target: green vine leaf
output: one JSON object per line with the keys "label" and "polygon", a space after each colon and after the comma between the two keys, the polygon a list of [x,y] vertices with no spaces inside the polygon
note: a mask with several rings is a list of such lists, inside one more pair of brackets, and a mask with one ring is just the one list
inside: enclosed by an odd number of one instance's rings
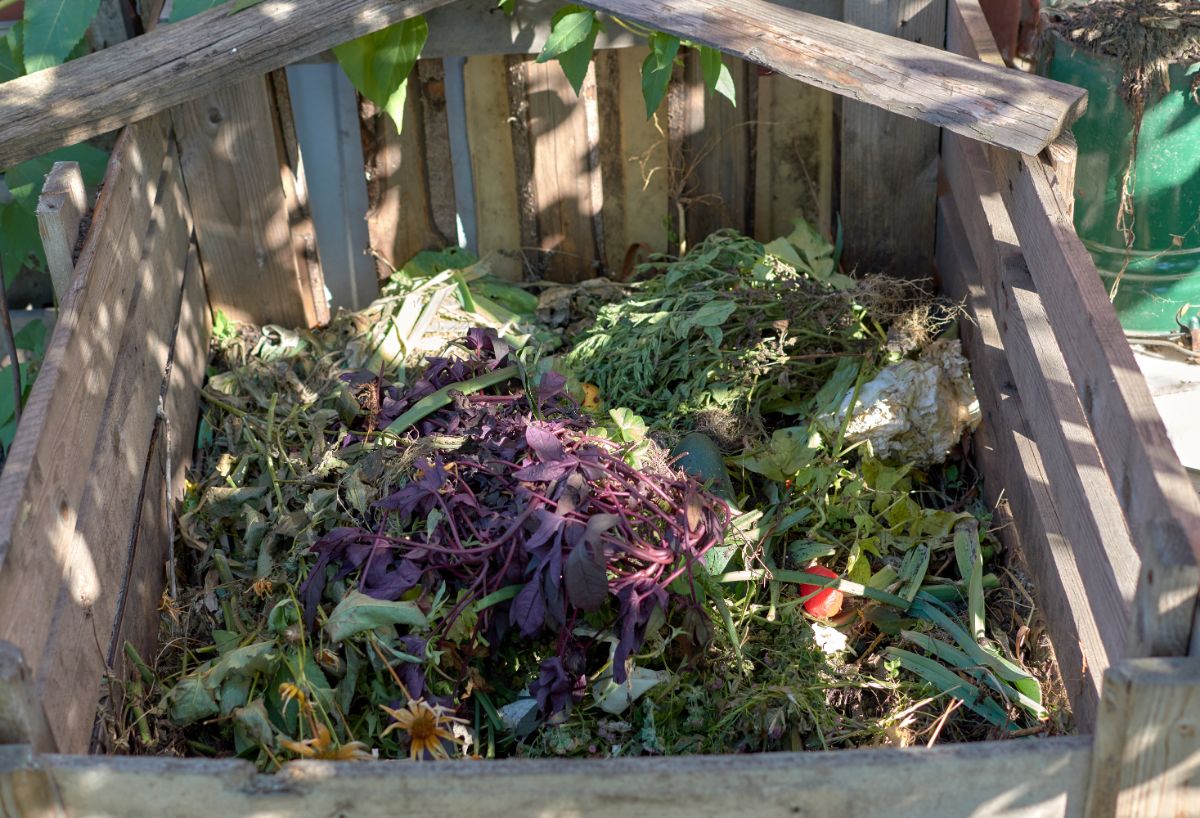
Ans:
{"label": "green vine leaf", "polygon": [[647,118],[651,118],[660,105],[667,92],[674,62],[680,47],[680,39],[671,35],[655,32],[647,40],[651,51],[642,64],[642,88],[647,110]]}
{"label": "green vine leaf", "polygon": [[0,38],[0,82],[6,82],[24,74],[19,45],[20,27],[19,22],[4,38]]}
{"label": "green vine leaf", "polygon": [[551,20],[551,32],[543,48],[536,61],[541,64],[558,58],[587,41],[593,31],[596,24],[595,11],[576,5],[567,5],[557,11]]}
{"label": "green vine leaf", "polygon": [[61,64],[83,38],[92,19],[98,10],[99,0],[35,0],[26,4],[24,12],[23,43],[25,70],[30,73]]}
{"label": "green vine leaf", "polygon": [[406,98],[407,80],[427,40],[428,26],[423,16],[418,16],[333,48],[339,63],[357,90],[391,117],[399,132],[402,128],[404,103]]}
{"label": "green vine leaf", "polygon": [[736,107],[737,103],[735,83],[728,67],[723,61],[722,54],[719,50],[705,46],[699,46],[699,50],[703,76],[706,86],[711,93],[715,92],[725,97]]}
{"label": "green vine leaf", "polygon": [[517,0],[499,0],[497,7],[503,10],[504,14],[510,18],[515,13]]}
{"label": "green vine leaf", "polygon": [[581,92],[582,85],[591,64],[595,43],[602,27],[598,20],[593,20],[591,30],[582,42],[560,55],[558,59],[560,66],[577,95]]}

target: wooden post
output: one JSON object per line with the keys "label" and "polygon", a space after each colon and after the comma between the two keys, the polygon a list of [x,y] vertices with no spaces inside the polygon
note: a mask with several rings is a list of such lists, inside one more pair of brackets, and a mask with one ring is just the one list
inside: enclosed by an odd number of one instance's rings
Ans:
{"label": "wooden post", "polygon": [[25,662],[21,650],[11,642],[0,640],[0,745],[22,744],[31,746],[39,752],[57,752],[55,740],[38,697],[32,671]]}
{"label": "wooden post", "polygon": [[1075,181],[1078,158],[1078,147],[1073,133],[1065,132],[1046,148],[1046,158],[1054,172],[1054,187],[1066,210],[1069,217],[1073,220],[1074,212],[1074,195]]}
{"label": "wooden post", "polygon": [[[935,229],[939,130],[933,125],[908,119],[867,103],[847,100],[842,104],[841,163],[852,171],[841,176],[840,210],[846,239],[844,259],[848,265],[857,267],[860,273],[885,271],[904,278],[919,279],[931,277]],[[946,0],[864,0],[845,4],[845,22],[941,49],[945,38]]]}
{"label": "wooden post", "polygon": [[81,219],[88,209],[84,184],[77,162],[56,162],[47,176],[35,210],[57,304],[61,304],[74,273],[75,250],[79,236]]}
{"label": "wooden post", "polygon": [[1192,816],[1200,813],[1200,669],[1200,657],[1135,659],[1113,666],[1105,675],[1092,760],[1092,769],[1085,813],[1090,818],[1149,818],[1153,816]]}
{"label": "wooden post", "polygon": [[266,79],[258,77],[223,88],[208,97],[183,104],[173,111],[184,178],[195,221],[196,236],[211,306],[236,321],[308,327],[318,323],[312,283],[307,265],[298,263],[280,167],[286,162],[279,154],[274,116]]}

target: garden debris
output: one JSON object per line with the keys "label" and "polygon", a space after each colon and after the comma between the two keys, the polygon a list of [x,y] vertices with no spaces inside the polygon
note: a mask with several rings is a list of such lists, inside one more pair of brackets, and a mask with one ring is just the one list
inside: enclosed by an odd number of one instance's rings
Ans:
{"label": "garden debris", "polygon": [[[583,336],[643,334],[665,350],[661,365],[675,368],[681,340],[743,392],[725,404],[701,398],[710,381],[686,378],[691,404],[651,398],[662,414],[639,416],[610,368],[602,406],[587,409],[574,387],[596,370],[558,371],[580,347],[549,357],[559,332],[538,322],[527,288],[499,284],[463,255],[428,256],[394,276],[391,293],[359,314],[342,314],[323,332],[218,328],[197,464],[178,529],[184,548],[179,598],[167,600],[161,654],[125,690],[129,721],[115,719],[112,745],[143,751],[239,755],[271,770],[290,758],[600,756],[846,747],[879,744],[925,732],[953,741],[1026,727],[1060,711],[1010,649],[1033,614],[993,600],[1018,598],[996,573],[995,546],[968,462],[885,464],[872,444],[818,431],[817,418],[896,356],[887,325],[863,306],[871,292],[890,292],[880,313],[894,320],[913,311],[893,287],[841,282],[829,250],[799,228],[784,248],[721,232],[676,263],[656,262],[621,305],[661,318],[626,326],[616,305],[599,306],[600,321]],[[758,427],[728,459],[708,440],[699,462],[673,462],[652,434],[701,417],[704,404]],[[480,318],[479,303],[498,320],[465,330],[461,338],[414,363],[423,340]],[[794,345],[771,311],[790,298],[803,320]],[[927,343],[908,365],[954,359],[954,342]],[[710,307],[687,300],[704,273],[722,281]],[[762,361],[758,387],[733,380],[734,361]],[[394,331],[401,343],[384,355],[378,342]],[[949,720],[943,696],[967,704]],[[694,436],[681,449],[696,456]]]}

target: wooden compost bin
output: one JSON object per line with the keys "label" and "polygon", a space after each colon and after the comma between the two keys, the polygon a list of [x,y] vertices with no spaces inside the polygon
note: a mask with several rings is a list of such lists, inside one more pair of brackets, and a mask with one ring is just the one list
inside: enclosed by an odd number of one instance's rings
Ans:
{"label": "wooden compost bin", "polygon": [[[1161,816],[1200,815],[1200,631],[1195,628],[1200,504],[1174,452],[1069,213],[1073,157],[1068,133],[1041,151],[1066,124],[1079,99],[1040,97],[1038,81],[984,69],[1001,63],[976,0],[819,3],[821,13],[982,60],[979,65],[925,50],[917,60],[879,36],[761,0],[605,0],[596,4],[623,17],[716,45],[751,61],[732,65],[743,103],[736,109],[705,100],[690,62],[680,69],[663,123],[643,125],[637,72],[643,50],[602,50],[578,106],[565,95],[557,67],[529,62],[536,43],[514,27],[502,55],[479,55],[494,38],[444,39],[431,56],[474,50],[466,71],[468,131],[513,161],[473,162],[480,249],[531,248],[521,261],[557,277],[619,268],[631,243],[659,250],[724,225],[772,238],[799,212],[826,228],[841,213],[854,261],[919,274],[936,266],[943,289],[970,309],[962,328],[985,418],[974,447],[1007,541],[1028,558],[1081,735],[937,747],[705,757],[438,764],[289,762],[275,775],[257,775],[249,762],[86,755],[104,675],[127,673],[119,647],[127,639],[149,652],[155,640],[171,527],[168,509],[180,497],[195,433],[213,306],[244,319],[309,324],[323,320],[320,282],[283,78],[263,72],[441,4],[438,0],[275,0],[230,17],[219,9],[48,72],[0,86],[0,165],[125,124],[77,258],[58,246],[70,282],[43,366],[0,483],[0,816],[618,815]],[[374,243],[399,257],[445,238],[445,118],[438,104],[439,63],[418,68],[403,136],[381,123],[369,155]],[[961,103],[922,100],[926,72],[944,74]],[[641,155],[675,169],[647,182],[629,160]],[[1014,83],[1012,103],[978,107],[977,91],[1005,100],[998,76]],[[753,63],[766,64],[821,89],[758,73]],[[551,119],[553,134],[529,125]]]}

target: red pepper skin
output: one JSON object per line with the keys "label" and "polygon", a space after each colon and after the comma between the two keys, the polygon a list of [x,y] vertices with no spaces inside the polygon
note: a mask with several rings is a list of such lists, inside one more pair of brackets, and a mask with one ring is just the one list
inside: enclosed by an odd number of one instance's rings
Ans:
{"label": "red pepper skin", "polygon": [[[836,615],[841,609],[844,596],[842,592],[832,588],[823,588],[818,585],[800,584],[801,597],[806,597],[815,594],[804,603],[805,610],[811,615],[820,619],[827,619]],[[839,578],[837,574],[831,570],[819,565],[815,565],[805,569],[807,573],[815,574],[833,579]]]}

